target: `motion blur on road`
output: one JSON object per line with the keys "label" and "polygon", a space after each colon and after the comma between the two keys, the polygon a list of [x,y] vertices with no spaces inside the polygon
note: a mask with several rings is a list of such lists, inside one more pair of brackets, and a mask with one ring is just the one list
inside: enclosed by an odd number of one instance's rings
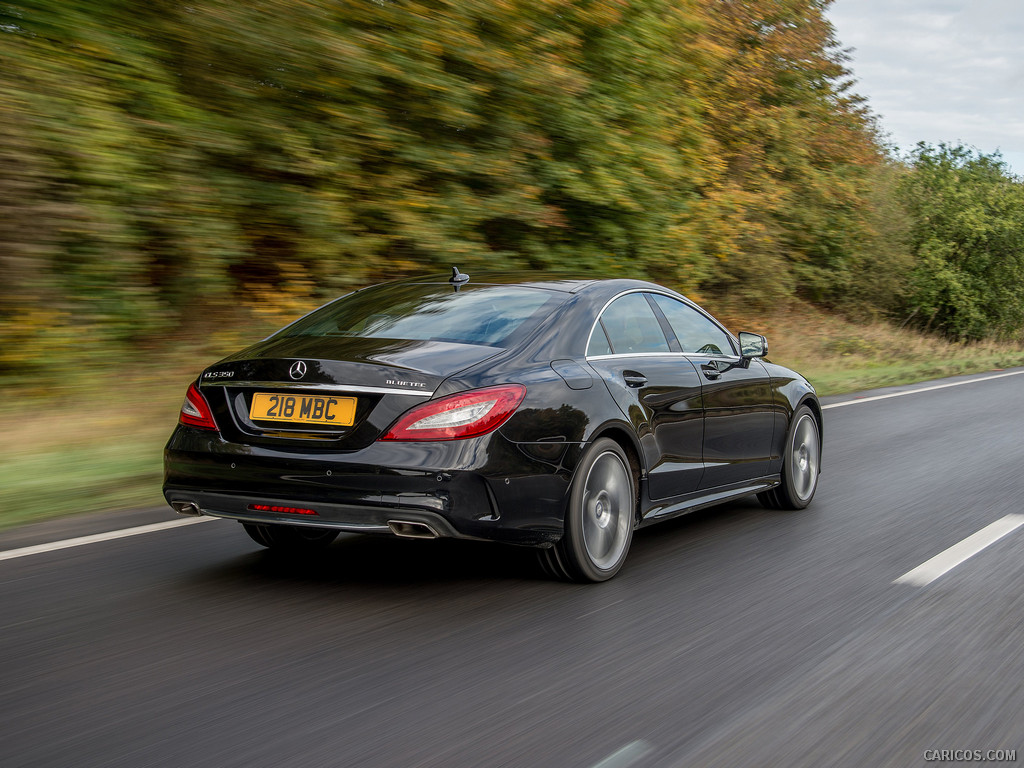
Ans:
{"label": "motion blur on road", "polygon": [[25,547],[170,519],[164,509],[75,519],[17,529],[0,537],[0,580],[3,735],[0,762],[3,766],[559,766],[908,766],[924,762],[925,749],[1021,750],[1024,656],[1019,637],[1024,615],[1023,527],[1017,529],[924,587],[892,582],[996,520],[1019,513],[1020,415],[1024,410],[1024,368],[1009,372],[898,389],[914,395],[826,399],[824,474],[814,505],[802,512],[770,512],[750,501],[703,512],[638,533],[627,565],[613,582],[583,586],[550,582],[536,572],[529,552],[449,541],[418,542],[351,536],[302,563],[276,558],[248,541],[233,522],[214,521],[18,557]]}

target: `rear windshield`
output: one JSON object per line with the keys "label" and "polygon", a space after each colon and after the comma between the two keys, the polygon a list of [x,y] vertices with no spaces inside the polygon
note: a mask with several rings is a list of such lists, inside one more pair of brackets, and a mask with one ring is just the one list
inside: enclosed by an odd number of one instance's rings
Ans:
{"label": "rear windshield", "polygon": [[503,285],[466,286],[457,292],[449,285],[425,284],[391,284],[372,287],[349,295],[315,311],[279,332],[276,337],[314,337],[333,336],[444,341],[503,347],[508,345],[513,338],[530,330],[564,300],[564,294],[542,289]]}

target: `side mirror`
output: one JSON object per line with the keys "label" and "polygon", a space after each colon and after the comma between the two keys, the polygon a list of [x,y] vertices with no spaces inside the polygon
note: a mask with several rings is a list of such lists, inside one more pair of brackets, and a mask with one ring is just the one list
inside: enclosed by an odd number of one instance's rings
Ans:
{"label": "side mirror", "polygon": [[748,332],[741,332],[738,334],[741,350],[741,356],[745,359],[750,359],[763,357],[767,355],[768,351],[768,344],[766,338],[760,335]]}

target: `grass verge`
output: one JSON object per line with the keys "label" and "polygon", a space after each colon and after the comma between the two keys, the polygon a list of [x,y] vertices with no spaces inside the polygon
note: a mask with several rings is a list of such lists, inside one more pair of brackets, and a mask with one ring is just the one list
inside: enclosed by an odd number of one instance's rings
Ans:
{"label": "grass verge", "polygon": [[[233,347],[234,343],[223,348],[174,355],[172,366],[140,363],[128,378],[100,368],[76,377],[72,386],[43,393],[6,392],[0,411],[0,426],[7,438],[0,449],[0,528],[67,514],[161,505],[162,448],[174,425],[186,386],[205,364]],[[769,337],[771,360],[798,370],[812,381],[822,396],[1024,365],[1024,346],[991,342],[963,346],[879,323],[855,324],[802,305],[754,319],[721,307],[709,306],[733,329],[759,332]]]}

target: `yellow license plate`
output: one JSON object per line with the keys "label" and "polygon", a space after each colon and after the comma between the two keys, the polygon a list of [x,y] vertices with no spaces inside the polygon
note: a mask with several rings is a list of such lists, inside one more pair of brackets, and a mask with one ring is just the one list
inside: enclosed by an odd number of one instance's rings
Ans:
{"label": "yellow license plate", "polygon": [[256,393],[253,397],[250,409],[250,418],[254,420],[342,426],[353,426],[357,399],[350,397],[331,397],[327,396]]}

